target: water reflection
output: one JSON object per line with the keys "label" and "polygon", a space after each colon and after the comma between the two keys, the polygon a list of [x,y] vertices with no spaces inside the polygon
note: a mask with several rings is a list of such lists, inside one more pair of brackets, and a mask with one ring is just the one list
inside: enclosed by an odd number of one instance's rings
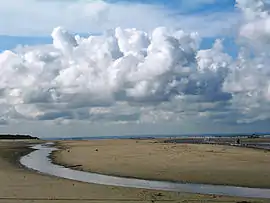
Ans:
{"label": "water reflection", "polygon": [[143,180],[128,178],[116,177],[80,171],[73,170],[62,166],[52,164],[48,157],[51,152],[58,149],[45,145],[37,145],[32,148],[38,149],[20,159],[21,164],[29,168],[43,173],[52,175],[64,178],[83,182],[100,184],[104,185],[119,186],[135,188],[151,189],[168,191],[172,191],[192,193],[208,194],[223,195],[244,197],[253,198],[270,198],[270,189],[248,188],[241,187],[229,186],[198,184],[188,184],[176,183],[161,181],[157,181]]}

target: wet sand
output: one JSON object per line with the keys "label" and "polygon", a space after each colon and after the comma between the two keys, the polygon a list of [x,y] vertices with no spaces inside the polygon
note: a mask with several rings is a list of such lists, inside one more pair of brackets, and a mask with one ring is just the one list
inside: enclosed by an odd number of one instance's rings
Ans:
{"label": "wet sand", "polygon": [[53,153],[54,162],[68,166],[72,166],[76,169],[104,174],[145,179],[175,181],[194,183],[198,183],[241,186],[247,187],[270,188],[270,152],[265,150],[258,150],[246,148],[220,145],[192,144],[185,144],[163,143],[158,140],[142,140],[129,139],[125,140],[104,140],[82,141],[63,141],[60,145],[64,150]]}
{"label": "wet sand", "polygon": [[48,176],[26,169],[18,165],[18,160],[21,156],[30,152],[30,150],[26,147],[30,142],[22,142],[10,141],[6,142],[0,141],[0,148],[0,203],[18,203],[25,202],[44,203],[85,202],[108,202],[112,203],[121,202],[127,202],[131,203],[140,202],[209,202],[224,202],[233,203],[246,201],[251,202],[258,202],[265,203],[270,201],[268,200],[246,200],[248,199],[221,197],[208,195],[186,194],[181,193],[157,191],[138,189],[134,189],[118,187],[112,187],[93,184],[82,183]]}

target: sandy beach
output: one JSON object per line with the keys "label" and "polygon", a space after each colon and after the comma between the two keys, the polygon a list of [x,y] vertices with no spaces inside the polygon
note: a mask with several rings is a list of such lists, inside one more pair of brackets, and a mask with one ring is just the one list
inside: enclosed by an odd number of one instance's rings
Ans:
{"label": "sandy beach", "polygon": [[143,140],[128,139],[124,140],[104,140],[82,141],[65,141],[60,143],[60,147],[64,149],[53,154],[55,162],[69,166],[78,165],[76,168],[80,170],[95,172],[105,174],[146,179],[152,179],[201,183],[229,185],[270,188],[270,152],[268,151],[244,148],[219,145],[193,144],[184,144],[162,143],[156,140]]}
{"label": "sandy beach", "polygon": [[[225,197],[213,196],[209,195],[189,194],[170,192],[156,191],[140,189],[132,189],[128,188],[104,186],[100,185],[83,183],[62,179],[41,174],[24,168],[19,165],[18,162],[19,157],[30,152],[30,151],[26,146],[32,142],[0,141],[0,202],[3,203],[18,203],[25,202],[44,203],[85,202],[99,202],[103,203],[108,202],[112,203],[121,202],[127,202],[131,203],[140,202],[209,202],[224,202],[233,203],[246,201],[251,202],[256,202],[265,203],[270,201],[268,200],[248,200],[244,198]],[[88,146],[89,142],[85,142],[86,146]]]}

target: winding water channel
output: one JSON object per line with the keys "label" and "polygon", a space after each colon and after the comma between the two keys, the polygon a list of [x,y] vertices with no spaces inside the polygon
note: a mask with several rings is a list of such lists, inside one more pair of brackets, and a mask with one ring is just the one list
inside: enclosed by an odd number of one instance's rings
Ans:
{"label": "winding water channel", "polygon": [[50,153],[58,149],[54,148],[47,144],[45,145],[37,145],[31,148],[37,149],[26,156],[24,156],[20,159],[20,163],[26,167],[30,169],[35,170],[42,173],[77,181],[106,185],[127,187],[134,188],[152,189],[156,190],[171,191],[184,192],[191,193],[210,194],[232,196],[244,197],[251,198],[270,198],[270,189],[251,188],[231,186],[200,184],[177,183],[162,181],[143,180],[139,179],[116,177],[107,175],[103,175],[89,172],[78,171],[58,165],[53,164],[49,158]]}

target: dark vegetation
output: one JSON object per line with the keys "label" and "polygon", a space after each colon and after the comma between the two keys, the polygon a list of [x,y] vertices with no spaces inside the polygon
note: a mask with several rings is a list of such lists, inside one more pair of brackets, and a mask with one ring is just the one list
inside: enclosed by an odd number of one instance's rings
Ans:
{"label": "dark vegetation", "polygon": [[16,134],[15,135],[9,134],[0,134],[0,140],[3,139],[13,140],[14,139],[30,139],[39,140],[39,139],[38,137],[34,137],[30,135],[26,135]]}

